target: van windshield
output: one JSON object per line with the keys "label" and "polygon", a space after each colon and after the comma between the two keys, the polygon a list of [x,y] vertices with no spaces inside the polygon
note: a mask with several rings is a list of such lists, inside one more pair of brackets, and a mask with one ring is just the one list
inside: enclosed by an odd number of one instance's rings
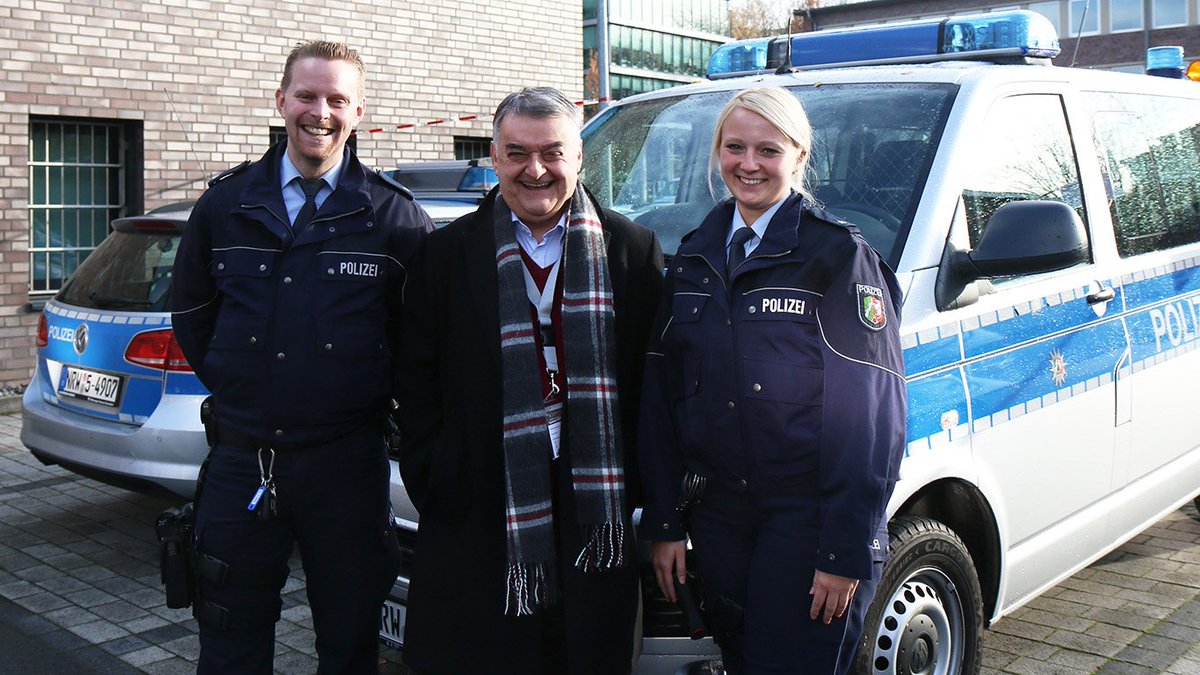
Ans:
{"label": "van windshield", "polygon": [[[791,87],[808,112],[814,137],[807,184],[819,202],[830,211],[856,225],[890,265],[896,265],[957,88],[953,85],[887,83]],[[717,172],[707,171],[715,121],[734,90],[652,99],[613,108],[585,128],[583,180],[601,203],[656,231],[668,256],[675,252],[683,235],[697,227],[716,201],[729,195]]]}

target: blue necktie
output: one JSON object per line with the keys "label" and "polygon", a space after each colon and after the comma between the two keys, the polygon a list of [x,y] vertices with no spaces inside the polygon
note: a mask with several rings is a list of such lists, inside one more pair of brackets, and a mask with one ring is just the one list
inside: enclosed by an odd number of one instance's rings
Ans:
{"label": "blue necktie", "polygon": [[292,224],[293,234],[297,235],[305,229],[317,211],[316,197],[324,183],[323,179],[305,179],[298,179],[301,188],[305,195],[306,200]]}
{"label": "blue necktie", "polygon": [[744,226],[737,229],[733,234],[731,240],[727,264],[727,278],[731,277],[736,267],[744,261],[746,256],[745,249],[745,245],[755,234],[753,230],[748,226]]}

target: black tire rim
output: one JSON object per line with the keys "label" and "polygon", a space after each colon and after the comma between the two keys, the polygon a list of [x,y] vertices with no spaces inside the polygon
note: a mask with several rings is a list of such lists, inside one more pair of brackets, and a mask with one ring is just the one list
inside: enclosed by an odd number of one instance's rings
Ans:
{"label": "black tire rim", "polygon": [[872,663],[876,672],[893,672],[899,675],[949,675],[960,671],[963,651],[965,619],[962,602],[955,584],[943,570],[932,567],[925,567],[913,571],[896,589],[883,608],[876,637]]}

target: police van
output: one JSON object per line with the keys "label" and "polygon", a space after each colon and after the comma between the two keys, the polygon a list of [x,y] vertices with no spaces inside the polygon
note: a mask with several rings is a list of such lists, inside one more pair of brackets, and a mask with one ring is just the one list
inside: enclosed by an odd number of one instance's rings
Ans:
{"label": "police van", "polygon": [[[827,210],[855,224],[895,271],[904,293],[902,334],[910,407],[902,472],[891,503],[891,558],[870,611],[856,666],[861,673],[976,673],[980,668],[982,630],[1200,494],[1200,426],[1189,420],[1198,410],[1195,384],[1200,377],[1200,84],[1180,79],[1054,67],[1059,42],[1050,23],[1032,12],[1013,11],[730,43],[712,55],[708,82],[630,97],[606,109],[584,128],[584,182],[602,203],[657,231],[668,256],[722,195],[723,184],[707,162],[717,115],[731,95],[749,86],[784,86],[804,103],[814,130],[809,186]],[[691,641],[677,613],[657,595],[652,581],[646,585],[645,636],[638,673],[717,672],[718,653],[708,640]],[[401,611],[406,581],[401,578],[390,611]]]}

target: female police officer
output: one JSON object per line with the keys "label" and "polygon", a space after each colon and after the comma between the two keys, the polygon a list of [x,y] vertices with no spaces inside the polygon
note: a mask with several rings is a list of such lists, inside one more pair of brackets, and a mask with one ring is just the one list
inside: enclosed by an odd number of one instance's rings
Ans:
{"label": "female police officer", "polygon": [[900,294],[893,274],[852,226],[815,207],[802,184],[811,144],[811,128],[798,100],[781,88],[765,87],[742,91],[719,115],[711,157],[733,197],[718,204],[682,244],[667,273],[668,298],[646,369],[646,391],[639,444],[647,501],[642,520],[663,594],[675,601],[674,580],[685,581],[685,525],[704,587],[708,621],[730,674],[845,672],[850,666],[887,547],[886,506],[896,479],[905,429],[906,397],[898,335]]}

